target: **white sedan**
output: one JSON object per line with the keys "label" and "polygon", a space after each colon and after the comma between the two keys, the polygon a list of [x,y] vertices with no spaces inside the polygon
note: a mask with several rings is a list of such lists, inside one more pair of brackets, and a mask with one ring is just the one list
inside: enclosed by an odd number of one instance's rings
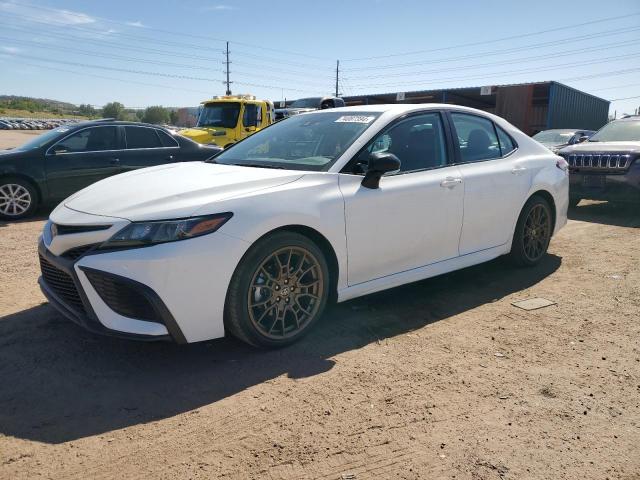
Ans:
{"label": "white sedan", "polygon": [[229,333],[255,346],[272,347],[287,345],[303,336],[321,316],[329,298],[342,301],[456,270],[509,254],[517,265],[534,266],[545,255],[551,236],[567,222],[568,178],[566,162],[499,117],[478,110],[448,105],[382,105],[341,108],[302,114],[272,125],[229,148],[210,161],[165,165],[122,174],[99,182],[71,196],[52,212],[38,246],[42,272],[40,284],[50,303],[68,317],[92,331],[140,339],[188,343],[221,337]]}

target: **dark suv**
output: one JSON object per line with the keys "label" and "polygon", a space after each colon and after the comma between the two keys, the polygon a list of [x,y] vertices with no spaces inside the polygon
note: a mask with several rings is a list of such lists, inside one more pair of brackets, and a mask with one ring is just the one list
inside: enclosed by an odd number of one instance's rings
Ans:
{"label": "dark suv", "polygon": [[582,199],[605,200],[631,202],[640,202],[640,116],[630,116],[610,122],[603,127],[585,142],[561,149],[558,153],[569,163],[570,175],[570,203],[574,206]]}

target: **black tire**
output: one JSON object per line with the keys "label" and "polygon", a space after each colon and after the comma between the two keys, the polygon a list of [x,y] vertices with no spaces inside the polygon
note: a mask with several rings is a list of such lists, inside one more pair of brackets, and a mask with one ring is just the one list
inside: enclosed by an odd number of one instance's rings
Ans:
{"label": "black tire", "polygon": [[548,202],[540,196],[534,195],[527,201],[522,210],[519,217],[514,234],[510,255],[511,259],[517,266],[528,267],[537,265],[546,253],[551,237],[553,230],[553,216],[551,208]]}
{"label": "black tire", "polygon": [[321,249],[310,239],[298,233],[284,231],[274,233],[256,242],[242,258],[230,282],[225,305],[225,326],[228,333],[243,341],[256,347],[275,348],[286,346],[298,340],[308,332],[322,314],[326,306],[331,282],[327,261]]}
{"label": "black tire", "polygon": [[569,206],[570,208],[574,208],[577,207],[577,206],[581,200],[582,199],[578,197],[574,197],[570,196],[569,199]]}
{"label": "black tire", "polygon": [[39,199],[38,193],[35,187],[28,181],[18,177],[2,177],[0,180],[0,218],[6,220],[16,220],[26,218],[32,216],[38,207]]}

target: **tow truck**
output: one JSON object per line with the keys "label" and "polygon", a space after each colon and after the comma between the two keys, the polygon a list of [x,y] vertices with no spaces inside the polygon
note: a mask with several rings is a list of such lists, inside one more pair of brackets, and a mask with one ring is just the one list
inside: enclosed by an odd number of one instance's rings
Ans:
{"label": "tow truck", "polygon": [[273,103],[267,100],[258,100],[252,95],[226,95],[212,98],[201,103],[202,106],[200,110],[196,127],[183,130],[178,133],[202,144],[215,145],[225,148],[273,123],[274,119],[274,108]]}

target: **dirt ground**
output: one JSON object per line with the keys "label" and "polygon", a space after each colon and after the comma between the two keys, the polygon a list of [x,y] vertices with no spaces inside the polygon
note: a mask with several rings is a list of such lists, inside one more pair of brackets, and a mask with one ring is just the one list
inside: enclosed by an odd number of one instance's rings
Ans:
{"label": "dirt ground", "polygon": [[0,150],[11,148],[18,146],[26,142],[31,139],[34,135],[38,135],[43,133],[47,131],[41,130],[0,130]]}
{"label": "dirt ground", "polygon": [[[46,212],[36,220],[0,224],[0,479],[54,478],[245,479],[593,479],[640,480],[640,216],[637,209],[602,203],[584,202],[570,213],[571,221],[551,243],[549,254],[536,269],[514,269],[501,260],[333,306],[310,335],[292,347],[277,351],[256,351],[230,339],[183,346],[129,342],[91,335],[55,313],[38,290],[36,243]],[[540,296],[558,304],[531,312],[515,308],[510,302]]]}

